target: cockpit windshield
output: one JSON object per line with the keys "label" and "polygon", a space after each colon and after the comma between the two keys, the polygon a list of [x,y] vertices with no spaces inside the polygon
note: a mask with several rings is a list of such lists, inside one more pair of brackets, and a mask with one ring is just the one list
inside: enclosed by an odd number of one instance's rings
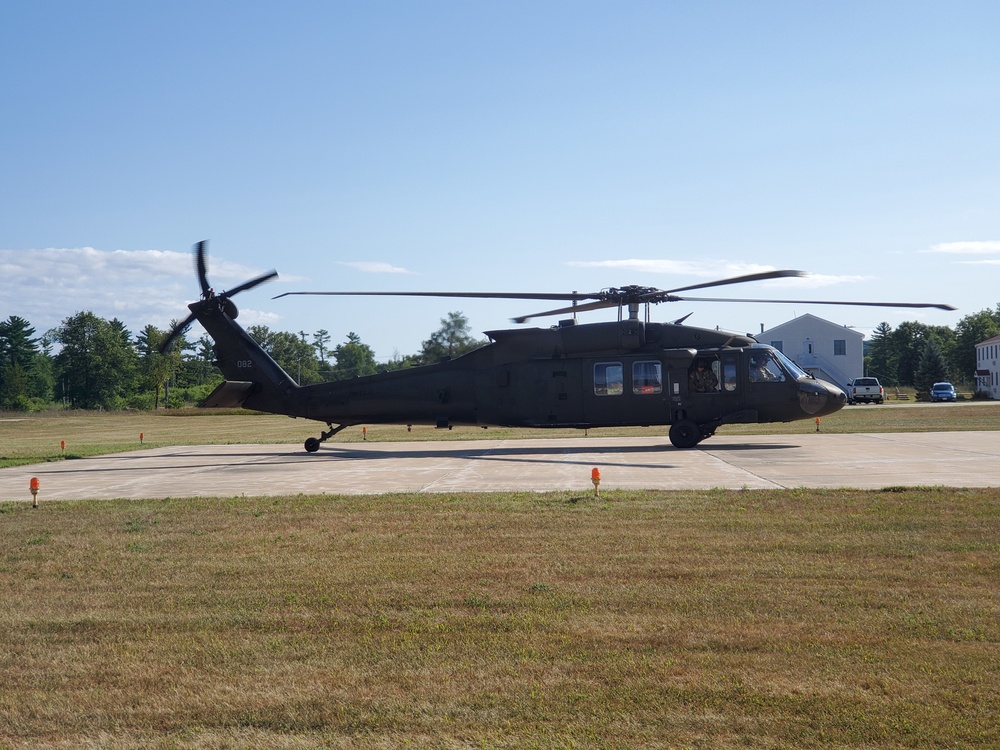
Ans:
{"label": "cockpit windshield", "polygon": [[751,382],[758,382],[778,380],[784,380],[786,373],[791,379],[808,378],[812,377],[793,362],[781,352],[772,347],[764,345],[752,346],[750,360],[750,370]]}
{"label": "cockpit windshield", "polygon": [[774,350],[774,354],[781,363],[784,368],[791,374],[794,379],[798,379],[803,377],[808,378],[812,377],[811,375],[803,370],[781,352],[777,350]]}

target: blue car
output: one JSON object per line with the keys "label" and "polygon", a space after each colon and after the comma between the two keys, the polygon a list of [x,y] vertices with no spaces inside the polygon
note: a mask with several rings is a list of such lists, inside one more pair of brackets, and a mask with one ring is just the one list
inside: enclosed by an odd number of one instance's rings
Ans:
{"label": "blue car", "polygon": [[939,382],[933,384],[930,390],[931,402],[944,401],[949,401],[953,402],[957,401],[957,394],[953,385],[948,382]]}

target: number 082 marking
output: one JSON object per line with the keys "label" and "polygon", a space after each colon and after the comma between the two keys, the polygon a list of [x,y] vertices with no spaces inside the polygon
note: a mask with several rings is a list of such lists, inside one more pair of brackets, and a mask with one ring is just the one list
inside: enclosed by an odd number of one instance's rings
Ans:
{"label": "number 082 marking", "polygon": [[235,363],[238,369],[252,369],[254,364],[252,360],[239,360]]}

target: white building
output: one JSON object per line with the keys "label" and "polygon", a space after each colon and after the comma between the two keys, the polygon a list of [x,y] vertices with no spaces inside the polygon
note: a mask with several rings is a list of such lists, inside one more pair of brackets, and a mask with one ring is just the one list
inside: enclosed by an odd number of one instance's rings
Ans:
{"label": "white building", "polygon": [[1000,334],[977,344],[976,349],[977,360],[976,371],[976,391],[992,399],[1000,399],[1000,371],[998,371],[998,361],[1000,361]]}
{"label": "white building", "polygon": [[816,377],[844,388],[850,380],[864,375],[863,334],[850,328],[830,322],[811,314],[806,313],[788,322],[763,331],[755,337],[759,342],[773,346],[803,369]]}

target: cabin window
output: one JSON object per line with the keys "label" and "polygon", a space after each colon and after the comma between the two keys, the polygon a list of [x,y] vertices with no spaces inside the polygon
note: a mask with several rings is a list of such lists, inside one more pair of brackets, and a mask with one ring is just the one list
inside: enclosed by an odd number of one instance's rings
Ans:
{"label": "cabin window", "polygon": [[662,394],[662,369],[660,361],[639,361],[632,364],[632,389],[634,394],[639,395]]}
{"label": "cabin window", "polygon": [[624,393],[623,378],[623,365],[619,362],[603,362],[594,365],[594,391],[597,396],[619,396]]}
{"label": "cabin window", "polygon": [[846,356],[846,340],[834,340],[833,344],[834,346],[834,356]]}
{"label": "cabin window", "polygon": [[723,366],[723,386],[725,391],[730,392],[736,391],[737,387],[737,366],[735,357],[731,355],[727,355],[724,359]]}

